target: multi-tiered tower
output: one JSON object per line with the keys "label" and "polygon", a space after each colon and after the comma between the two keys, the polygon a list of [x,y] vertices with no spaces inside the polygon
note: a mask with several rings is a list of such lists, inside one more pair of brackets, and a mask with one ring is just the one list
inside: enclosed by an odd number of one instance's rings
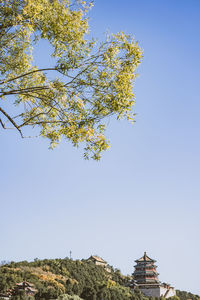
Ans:
{"label": "multi-tiered tower", "polygon": [[155,264],[156,261],[147,256],[146,252],[144,252],[144,255],[139,259],[134,262],[138,263],[136,264],[134,274],[133,272],[134,279],[139,287],[140,288],[153,287],[151,288],[158,287],[160,283],[158,279],[158,275],[159,275],[156,270],[157,266]]}
{"label": "multi-tiered tower", "polygon": [[133,287],[138,286],[141,291],[147,296],[159,297],[164,296],[162,297],[168,298],[175,295],[175,291],[173,287],[172,288],[169,284],[163,283],[161,283],[158,278],[158,274],[156,270],[157,266],[155,264],[156,261],[147,256],[146,252],[144,252],[144,254],[140,259],[136,260],[135,270],[133,274],[133,283],[134,281]]}

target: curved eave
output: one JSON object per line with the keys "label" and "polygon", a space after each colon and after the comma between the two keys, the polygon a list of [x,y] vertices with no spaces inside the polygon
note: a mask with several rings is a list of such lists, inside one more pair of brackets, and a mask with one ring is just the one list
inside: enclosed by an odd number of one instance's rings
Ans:
{"label": "curved eave", "polygon": [[146,272],[142,271],[140,272],[136,272],[132,273],[139,276],[140,275],[148,275],[153,274],[157,276],[160,275],[158,272]]}
{"label": "curved eave", "polygon": [[[135,267],[133,268],[139,268],[142,267],[140,268],[144,267],[144,266],[138,264],[133,266]],[[149,268],[147,267],[152,267],[156,269],[158,266],[156,265],[151,265],[149,266],[145,266],[145,267]]]}
{"label": "curved eave", "polygon": [[144,260],[140,259],[139,259],[137,260],[133,261],[137,263],[142,262],[151,262],[155,263],[157,261],[152,259],[146,260],[142,259]]}

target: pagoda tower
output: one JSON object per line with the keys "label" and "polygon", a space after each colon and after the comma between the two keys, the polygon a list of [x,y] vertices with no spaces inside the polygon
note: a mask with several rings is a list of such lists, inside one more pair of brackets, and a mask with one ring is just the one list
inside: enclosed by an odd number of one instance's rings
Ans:
{"label": "pagoda tower", "polygon": [[159,297],[163,296],[164,298],[168,298],[176,295],[175,289],[168,284],[164,283],[161,283],[158,278],[158,274],[156,270],[157,266],[155,264],[156,261],[147,256],[146,252],[144,252],[144,254],[140,259],[136,260],[135,270],[133,274],[133,279],[132,283],[131,288],[135,289],[135,287],[138,287],[144,295],[148,296],[148,297],[152,296],[153,297]]}
{"label": "pagoda tower", "polygon": [[156,261],[147,256],[146,252],[144,252],[144,254],[140,259],[136,260],[135,270],[133,274],[133,278],[138,287],[142,289],[145,288],[155,288],[160,286],[160,282],[158,278],[158,274],[159,275],[156,270],[157,266],[155,264]]}

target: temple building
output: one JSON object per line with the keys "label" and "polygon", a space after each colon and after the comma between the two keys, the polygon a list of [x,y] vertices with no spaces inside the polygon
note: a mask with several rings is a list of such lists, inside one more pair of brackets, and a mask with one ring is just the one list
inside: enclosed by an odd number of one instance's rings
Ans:
{"label": "temple building", "polygon": [[146,252],[144,252],[144,254],[140,259],[136,260],[135,270],[133,274],[133,285],[134,289],[137,286],[146,296],[159,297],[164,296],[162,297],[168,298],[173,296],[176,294],[174,288],[170,286],[171,285],[165,283],[161,283],[158,278],[157,267],[155,264],[156,261],[147,256]]}
{"label": "temple building", "polygon": [[17,283],[14,287],[10,289],[5,292],[1,293],[0,291],[0,298],[3,299],[8,300],[14,296],[18,296],[22,295],[22,291],[25,295],[26,296],[35,296],[35,295],[38,291],[35,287],[35,285],[26,281],[22,281],[24,282]]}
{"label": "temple building", "polygon": [[96,255],[91,255],[87,260],[87,261],[91,261],[96,265],[103,266],[101,267],[106,267],[107,266],[107,262],[100,257]]}
{"label": "temple building", "polygon": [[104,260],[100,257],[96,255],[91,255],[87,260],[87,261],[91,261],[92,262],[96,265],[101,266],[108,272],[111,272],[111,270],[109,266],[105,260]]}

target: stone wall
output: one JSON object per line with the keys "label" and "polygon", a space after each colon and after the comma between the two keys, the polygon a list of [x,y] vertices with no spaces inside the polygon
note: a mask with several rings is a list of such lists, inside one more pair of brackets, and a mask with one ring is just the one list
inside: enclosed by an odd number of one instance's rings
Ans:
{"label": "stone wall", "polygon": [[162,297],[168,298],[176,295],[174,288],[170,287],[168,288],[161,286],[160,287],[152,288],[142,288],[140,289],[143,294],[149,297],[151,296],[152,297],[159,297],[164,296]]}
{"label": "stone wall", "polygon": [[154,297],[160,297],[160,287],[156,287],[158,288],[146,288],[142,289],[142,288],[140,289],[143,294],[149,297],[151,296]]}

